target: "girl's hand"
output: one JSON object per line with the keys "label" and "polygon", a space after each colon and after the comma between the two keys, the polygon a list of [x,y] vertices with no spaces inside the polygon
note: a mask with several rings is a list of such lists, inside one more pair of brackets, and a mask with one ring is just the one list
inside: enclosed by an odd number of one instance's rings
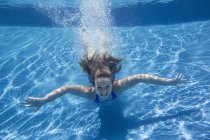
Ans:
{"label": "girl's hand", "polygon": [[176,77],[171,79],[171,83],[174,85],[176,85],[182,82],[182,75],[180,74],[179,73]]}
{"label": "girl's hand", "polygon": [[26,99],[22,102],[20,103],[27,107],[36,107],[40,108],[42,105],[46,103],[45,99],[43,98],[31,97],[27,97],[27,99]]}

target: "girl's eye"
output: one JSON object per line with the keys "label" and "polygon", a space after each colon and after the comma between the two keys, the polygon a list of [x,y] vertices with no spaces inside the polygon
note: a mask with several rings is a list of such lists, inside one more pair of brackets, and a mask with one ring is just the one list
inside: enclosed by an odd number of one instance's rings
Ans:
{"label": "girl's eye", "polygon": [[111,86],[106,86],[106,88],[109,88]]}
{"label": "girl's eye", "polygon": [[103,89],[101,87],[97,87],[97,89]]}

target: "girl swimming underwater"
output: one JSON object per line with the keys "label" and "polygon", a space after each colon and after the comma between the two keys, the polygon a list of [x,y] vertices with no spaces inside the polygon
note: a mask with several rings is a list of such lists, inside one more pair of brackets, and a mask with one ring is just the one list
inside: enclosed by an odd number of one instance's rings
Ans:
{"label": "girl swimming underwater", "polygon": [[91,82],[92,86],[76,85],[65,85],[59,88],[54,90],[43,97],[28,97],[22,102],[25,106],[32,107],[40,107],[45,104],[52,101],[61,96],[67,93],[73,94],[78,96],[83,97],[96,102],[101,103],[113,100],[124,92],[128,89],[133,87],[139,83],[145,83],[152,84],[161,85],[165,86],[176,85],[181,82],[181,75],[178,75],[177,77],[169,79],[147,74],[139,74],[127,77],[120,80],[115,80],[115,74],[120,71],[121,67],[121,63],[122,59],[116,58],[111,55],[105,48],[105,41],[102,36],[101,44],[101,48],[102,47],[100,52],[94,52],[92,48],[89,45],[88,41],[88,37],[86,33],[83,28],[82,33],[84,46],[86,50],[86,53],[80,62],[80,65],[84,71],[88,74],[90,82]]}

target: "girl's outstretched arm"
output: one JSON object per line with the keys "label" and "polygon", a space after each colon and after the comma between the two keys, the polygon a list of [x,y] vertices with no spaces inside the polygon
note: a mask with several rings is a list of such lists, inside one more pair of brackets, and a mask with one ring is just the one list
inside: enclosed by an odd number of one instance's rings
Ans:
{"label": "girl's outstretched arm", "polygon": [[78,85],[74,86],[67,85],[63,86],[59,88],[54,90],[45,96],[43,97],[27,97],[27,99],[26,99],[22,102],[20,102],[26,106],[31,107],[35,106],[33,107],[40,107],[45,104],[52,101],[61,96],[67,93],[69,93],[86,98],[91,99],[89,100],[93,100],[94,98],[94,96],[92,92],[92,88],[90,87],[80,86]]}
{"label": "girl's outstretched arm", "polygon": [[167,86],[171,85],[175,85],[181,82],[181,75],[178,75],[174,78],[166,79],[168,78],[162,78],[154,75],[144,74],[138,74],[136,75],[127,77],[123,79],[115,81],[114,84],[114,85],[116,88],[116,92],[120,94],[121,93],[130,88],[138,84],[139,83],[146,83],[160,85]]}

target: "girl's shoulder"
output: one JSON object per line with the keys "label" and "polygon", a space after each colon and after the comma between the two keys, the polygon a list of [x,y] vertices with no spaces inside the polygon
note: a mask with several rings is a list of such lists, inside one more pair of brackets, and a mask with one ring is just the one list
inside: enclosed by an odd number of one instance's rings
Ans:
{"label": "girl's shoulder", "polygon": [[114,80],[116,81],[113,81],[113,89],[114,93],[118,96],[121,94],[119,89],[120,89],[119,81],[118,80]]}

